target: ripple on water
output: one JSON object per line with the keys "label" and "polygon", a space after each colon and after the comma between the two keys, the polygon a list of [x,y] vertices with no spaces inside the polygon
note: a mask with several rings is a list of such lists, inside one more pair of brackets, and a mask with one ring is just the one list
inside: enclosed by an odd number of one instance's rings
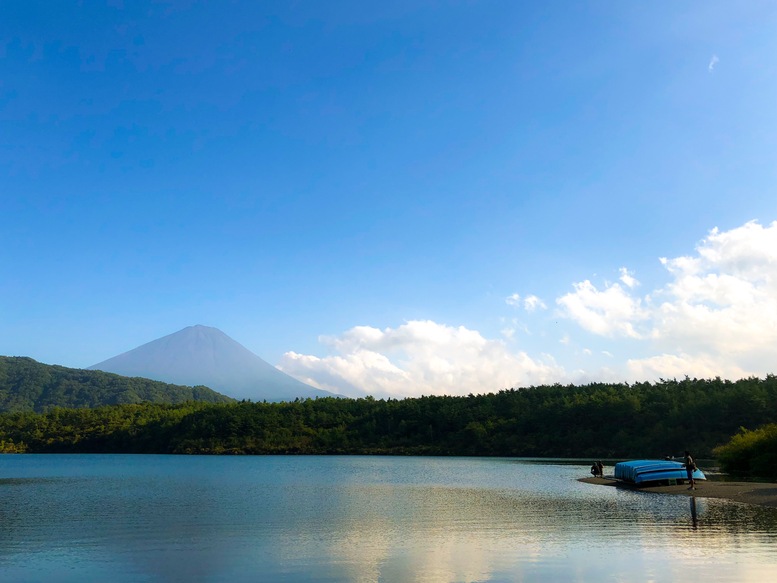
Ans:
{"label": "ripple on water", "polygon": [[691,566],[696,576],[718,581],[760,581],[777,575],[777,513],[773,510],[716,500],[668,496],[581,484],[576,479],[587,472],[588,463],[576,465],[471,458],[286,457],[60,456],[5,456],[0,484],[0,568],[7,580],[102,581],[108,572],[112,581],[374,581],[524,581],[543,580],[684,581]]}

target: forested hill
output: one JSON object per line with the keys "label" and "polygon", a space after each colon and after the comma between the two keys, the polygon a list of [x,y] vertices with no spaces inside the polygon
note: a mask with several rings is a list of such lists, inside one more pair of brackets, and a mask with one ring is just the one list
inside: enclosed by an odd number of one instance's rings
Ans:
{"label": "forested hill", "polygon": [[546,386],[464,397],[436,396],[396,400],[322,398],[282,403],[239,402],[224,404],[187,403],[180,405],[147,404],[72,410],[55,409],[45,414],[21,413],[0,415],[0,450],[36,452],[238,453],[487,455],[494,456],[618,458],[660,457],[681,454],[688,448],[698,457],[710,456],[716,446],[726,443],[742,426],[751,429],[777,421],[777,377],[771,375],[763,379],[753,378],[736,381],[687,379],[635,384],[594,384],[583,386]]}
{"label": "forested hill", "polygon": [[43,364],[26,357],[10,357],[0,356],[0,412],[29,411],[45,411],[53,407],[83,408],[117,404],[149,402],[174,404],[193,400],[215,403],[233,400],[204,386],[192,387],[179,386],[141,378],[131,378],[105,372],[66,368],[61,366]]}

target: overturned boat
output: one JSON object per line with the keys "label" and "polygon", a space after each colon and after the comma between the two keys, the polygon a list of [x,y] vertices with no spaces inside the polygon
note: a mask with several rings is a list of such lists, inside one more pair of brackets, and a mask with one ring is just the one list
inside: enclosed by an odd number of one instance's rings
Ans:
{"label": "overturned boat", "polygon": [[[614,479],[637,485],[644,485],[660,483],[681,484],[689,480],[684,463],[668,460],[634,460],[616,463],[614,470]],[[706,480],[706,475],[699,469],[695,469],[692,475],[694,480]]]}

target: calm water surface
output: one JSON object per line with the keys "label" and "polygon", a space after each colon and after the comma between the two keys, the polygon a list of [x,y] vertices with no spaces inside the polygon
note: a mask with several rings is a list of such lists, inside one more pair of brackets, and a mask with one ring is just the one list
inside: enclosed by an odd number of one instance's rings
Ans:
{"label": "calm water surface", "polygon": [[539,463],[516,459],[274,456],[236,457],[94,455],[0,455],[0,582],[194,581],[213,582],[293,581],[336,582],[606,581],[645,582],[703,580],[730,582],[777,581],[777,510],[726,502],[628,491],[579,483],[576,479],[588,474],[588,464]]}

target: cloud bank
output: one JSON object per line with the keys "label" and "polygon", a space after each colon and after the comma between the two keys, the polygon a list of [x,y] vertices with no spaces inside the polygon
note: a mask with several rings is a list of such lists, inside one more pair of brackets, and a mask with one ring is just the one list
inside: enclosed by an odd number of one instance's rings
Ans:
{"label": "cloud bank", "polygon": [[[777,360],[777,220],[766,227],[754,221],[725,232],[714,229],[697,245],[692,255],[660,259],[668,281],[648,293],[638,293],[644,286],[627,267],[620,268],[618,281],[598,286],[588,280],[572,284],[572,291],[555,299],[556,311],[550,310],[537,295],[511,294],[504,303],[524,310],[528,317],[547,317],[541,325],[557,334],[556,345],[569,350],[571,337],[548,318],[570,323],[593,341],[613,343],[594,351],[587,347],[578,351],[589,358],[594,352],[607,356],[607,368],[568,370],[547,354],[532,355],[514,348],[515,329],[501,332],[506,340],[485,338],[479,331],[422,320],[408,321],[394,328],[354,327],[338,336],[320,338],[330,355],[321,357],[287,352],[278,368],[314,386],[354,396],[369,394],[382,397],[482,393],[553,382],[587,382],[593,380],[643,381],[686,376],[737,378],[774,373]],[[635,347],[635,355],[615,357],[625,340]]]}
{"label": "cloud bank", "polygon": [[640,298],[616,283],[599,290],[587,281],[575,285],[575,291],[556,300],[561,313],[589,332],[602,336],[639,338],[658,354],[645,358],[629,359],[625,364],[627,376],[634,379],[689,375],[703,377],[718,376],[733,378],[774,372],[777,361],[777,221],[765,227],[753,221],[725,233],[714,228],[697,246],[695,255],[660,260],[671,279],[668,285]]}
{"label": "cloud bank", "polygon": [[409,321],[396,328],[379,329],[366,326],[357,326],[336,337],[324,337],[319,340],[336,354],[322,358],[290,352],[285,354],[279,366],[281,370],[317,387],[354,396],[368,394],[377,396],[402,398],[408,396],[496,392],[501,389],[550,382],[564,373],[549,356],[539,359],[531,358],[524,352],[511,352],[503,341],[486,339],[479,332],[462,327],[452,327],[430,321]]}

